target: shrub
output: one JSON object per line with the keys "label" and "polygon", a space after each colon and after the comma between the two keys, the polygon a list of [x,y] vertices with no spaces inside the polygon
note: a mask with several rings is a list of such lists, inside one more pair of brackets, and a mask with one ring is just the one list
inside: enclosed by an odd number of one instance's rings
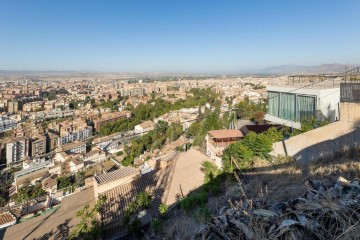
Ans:
{"label": "shrub", "polygon": [[139,208],[141,209],[148,208],[151,202],[152,197],[150,193],[147,192],[143,192],[138,195],[137,203]]}
{"label": "shrub", "polygon": [[166,215],[168,211],[168,206],[167,205],[162,203],[159,207],[159,211],[161,215]]}
{"label": "shrub", "polygon": [[180,205],[184,210],[188,212],[189,211],[195,207],[198,206],[202,206],[206,203],[208,199],[208,195],[206,192],[202,191],[202,192],[190,194],[190,195],[180,200]]}
{"label": "shrub", "polygon": [[222,159],[224,171],[229,172],[233,172],[233,170],[237,168],[236,167],[232,162],[232,160],[235,161],[240,168],[245,168],[249,167],[252,163],[252,161],[254,154],[252,150],[241,142],[237,142],[228,146],[224,151]]}
{"label": "shrub", "polygon": [[157,234],[161,233],[162,229],[162,223],[158,218],[154,218],[151,224],[151,226],[152,230]]}
{"label": "shrub", "polygon": [[199,221],[207,221],[211,218],[211,214],[207,207],[203,207],[205,206],[201,207],[200,207],[195,214],[195,218]]}

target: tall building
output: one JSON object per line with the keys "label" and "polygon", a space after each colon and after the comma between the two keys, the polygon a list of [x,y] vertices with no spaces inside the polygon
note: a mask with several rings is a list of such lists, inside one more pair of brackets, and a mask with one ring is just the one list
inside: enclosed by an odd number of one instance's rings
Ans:
{"label": "tall building", "polygon": [[6,144],[6,158],[7,164],[10,164],[15,162],[24,160],[26,158],[25,157],[29,156],[29,141],[28,139],[24,137],[19,137],[21,138],[15,138]]}
{"label": "tall building", "polygon": [[8,102],[8,112],[16,113],[17,112],[20,110],[19,102],[16,100]]}
{"label": "tall building", "polygon": [[46,137],[44,136],[42,136],[40,137],[30,141],[31,149],[31,157],[35,157],[43,155],[46,153]]}

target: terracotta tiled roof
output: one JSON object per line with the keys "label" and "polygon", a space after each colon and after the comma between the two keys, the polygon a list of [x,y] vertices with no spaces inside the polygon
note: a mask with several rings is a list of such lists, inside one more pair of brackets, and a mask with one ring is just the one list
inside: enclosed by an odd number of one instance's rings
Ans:
{"label": "terracotta tiled roof", "polygon": [[153,122],[149,120],[149,121],[144,122],[140,124],[139,125],[144,129],[151,127],[154,127],[155,126],[154,122]]}
{"label": "terracotta tiled roof", "polygon": [[101,218],[106,227],[106,239],[112,239],[112,237],[119,237],[125,233],[125,229],[120,226],[126,209],[130,203],[136,200],[138,194],[142,192],[148,192],[152,194],[152,201],[150,206],[146,211],[147,216],[155,217],[159,214],[158,210],[161,203],[164,203],[169,206],[173,205],[182,194],[187,195],[192,191],[199,188],[203,183],[204,174],[201,169],[202,167],[202,162],[207,159],[207,156],[196,150],[191,149],[187,152],[181,154],[178,159],[174,161],[166,168],[144,174],[140,178],[119,186],[103,193],[108,198],[103,211],[101,214]]}
{"label": "terracotta tiled roof", "polygon": [[119,179],[129,176],[137,174],[139,174],[139,170],[136,169],[132,167],[127,167],[107,173],[106,173],[102,175],[95,176],[95,178],[98,184],[102,184]]}
{"label": "terracotta tiled roof", "polygon": [[152,201],[151,205],[149,209],[153,214],[157,214],[160,203],[161,195],[159,196],[160,191],[157,191],[157,195],[154,191],[158,178],[158,174],[155,172],[151,172],[144,175],[140,178],[110,190],[104,193],[107,197],[107,202],[101,215],[104,224],[107,225],[117,224],[120,223],[124,216],[125,211],[128,205],[132,202],[136,200],[138,194],[142,192],[150,192],[154,194],[153,199],[159,199],[156,201]]}
{"label": "terracotta tiled roof", "polygon": [[3,212],[5,213],[1,213],[0,216],[0,226],[2,226],[2,225],[10,223],[16,220],[16,218],[9,212]]}
{"label": "terracotta tiled roof", "polygon": [[209,134],[215,138],[239,138],[243,137],[243,135],[241,131],[236,129],[224,129],[220,130],[213,130],[208,132]]}

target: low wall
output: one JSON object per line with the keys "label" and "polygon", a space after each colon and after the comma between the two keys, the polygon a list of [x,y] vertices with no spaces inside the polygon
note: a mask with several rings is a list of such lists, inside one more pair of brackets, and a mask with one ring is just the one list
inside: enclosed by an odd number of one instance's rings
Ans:
{"label": "low wall", "polygon": [[280,155],[291,156],[297,160],[306,161],[304,162],[315,160],[338,152],[350,147],[357,146],[360,144],[360,103],[341,102],[339,107],[340,109],[340,121],[332,123],[320,128],[315,129],[310,131],[273,144],[273,150],[270,154],[274,156]]}
{"label": "low wall", "polygon": [[344,121],[337,121],[339,122],[332,123],[320,128],[315,129],[310,131],[273,144],[273,150],[270,154],[274,156],[280,155],[291,156],[297,160],[306,161],[304,162],[315,160],[335,153],[350,147],[356,146],[360,141],[360,126],[354,122]]}

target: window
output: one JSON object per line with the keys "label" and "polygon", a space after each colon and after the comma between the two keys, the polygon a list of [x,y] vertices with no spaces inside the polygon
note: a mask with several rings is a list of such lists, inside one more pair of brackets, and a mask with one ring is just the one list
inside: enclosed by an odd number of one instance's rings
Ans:
{"label": "window", "polygon": [[282,119],[293,121],[295,120],[295,94],[283,93],[281,93],[280,96],[280,102],[279,117]]}
{"label": "window", "polygon": [[269,115],[278,117],[279,115],[279,108],[280,94],[276,92],[268,92],[268,113]]}
{"label": "window", "polygon": [[298,97],[297,95],[297,110],[296,119],[298,122],[302,122],[302,121],[314,116],[315,116],[315,111],[316,101],[315,97],[309,96],[303,96],[299,95]]}

